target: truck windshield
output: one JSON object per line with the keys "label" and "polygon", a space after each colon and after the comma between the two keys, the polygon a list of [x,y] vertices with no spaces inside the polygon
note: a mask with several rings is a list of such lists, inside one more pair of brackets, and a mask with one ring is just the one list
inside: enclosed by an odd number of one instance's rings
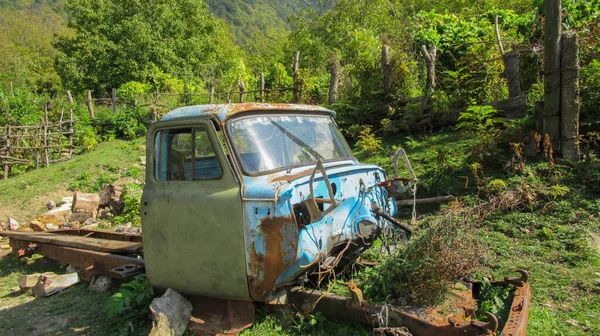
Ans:
{"label": "truck windshield", "polygon": [[314,164],[320,159],[324,162],[335,160],[354,159],[345,140],[331,118],[326,116],[285,115],[279,116],[254,116],[237,119],[230,122],[228,128],[236,154],[246,173],[255,173],[275,170],[283,168],[310,164]]}

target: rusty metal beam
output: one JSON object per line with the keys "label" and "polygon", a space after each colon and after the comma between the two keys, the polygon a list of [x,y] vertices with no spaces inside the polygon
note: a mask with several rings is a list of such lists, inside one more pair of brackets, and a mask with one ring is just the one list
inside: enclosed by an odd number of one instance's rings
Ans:
{"label": "rusty metal beam", "polygon": [[377,315],[383,312],[387,315],[387,327],[407,327],[413,335],[441,335],[448,336],[493,335],[499,325],[494,315],[489,314],[490,322],[487,323],[473,320],[465,320],[461,322],[436,322],[427,320],[415,314],[390,305],[385,306],[378,304],[364,302],[358,307],[352,305],[349,298],[299,287],[294,287],[288,293],[288,298],[291,302],[308,311],[320,311],[328,316],[343,320],[374,326],[378,326]]}
{"label": "rusty metal beam", "polygon": [[137,265],[144,266],[144,261],[137,258],[114,254],[73,248],[54,245],[41,243],[31,244],[27,241],[10,238],[10,245],[14,248],[20,250],[27,251],[26,255],[30,255],[34,253],[42,254],[47,258],[52,259],[67,264],[75,266],[82,269],[93,268],[95,273],[104,274],[113,269],[126,265]]}

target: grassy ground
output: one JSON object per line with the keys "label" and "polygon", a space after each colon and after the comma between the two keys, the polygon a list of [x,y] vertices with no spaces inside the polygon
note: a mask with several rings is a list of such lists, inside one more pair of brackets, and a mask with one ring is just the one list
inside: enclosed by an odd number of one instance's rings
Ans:
{"label": "grassy ground", "polygon": [[[418,198],[450,194],[458,196],[464,208],[471,208],[507,190],[534,197],[533,202],[510,209],[499,209],[491,213],[474,229],[489,247],[489,252],[474,278],[492,275],[497,278],[515,274],[516,267],[530,270],[533,296],[527,335],[600,335],[600,264],[597,245],[600,240],[600,173],[589,164],[556,163],[553,168],[543,157],[526,160],[524,166],[508,171],[502,169],[509,157],[494,157],[482,167],[471,166],[468,158],[474,139],[455,132],[449,132],[423,137],[390,139],[384,143],[384,149],[372,155],[356,150],[361,161],[379,164],[391,172],[389,158],[398,146],[405,148],[420,180]],[[115,290],[102,294],[88,293],[86,284],[82,283],[50,298],[34,299],[27,295],[14,296],[11,292],[19,275],[34,272],[34,266],[17,263],[10,257],[0,258],[0,334],[110,334],[113,326],[106,319],[103,307],[105,301]],[[95,184],[105,174],[114,174],[137,163],[143,154],[142,141],[133,142],[115,141],[101,144],[97,150],[68,162],[22,175],[0,184],[0,218],[10,215],[21,220],[28,220],[39,214],[47,200],[69,195],[68,188],[72,183]],[[256,324],[243,335],[370,335],[368,328],[328,320],[318,314],[300,317],[259,314]],[[418,206],[419,219],[441,216],[444,205]],[[409,219],[410,209],[400,210],[401,219]],[[479,188],[472,168],[477,168]]]}

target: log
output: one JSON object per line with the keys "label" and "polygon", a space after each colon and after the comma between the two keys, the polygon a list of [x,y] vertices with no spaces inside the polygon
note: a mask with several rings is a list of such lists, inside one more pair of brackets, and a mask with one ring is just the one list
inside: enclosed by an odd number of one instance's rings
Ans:
{"label": "log", "polygon": [[99,206],[100,202],[100,196],[97,194],[85,193],[79,192],[75,192],[73,196],[72,211],[75,212],[81,210],[97,210]]}
{"label": "log", "polygon": [[22,292],[26,293],[27,292],[31,290],[37,283],[41,274],[37,273],[33,274],[20,276],[18,280],[18,285]]}
{"label": "log", "polygon": [[[445,202],[453,200],[456,197],[452,196],[441,196],[437,197],[427,198],[422,199],[418,199],[416,200],[416,204],[423,204],[430,203]],[[398,200],[400,201],[396,201],[396,205],[399,206],[409,206],[415,204],[414,200]]]}
{"label": "log", "polygon": [[57,293],[79,282],[79,277],[77,273],[63,274],[65,275],[58,275],[54,273],[48,272],[40,275],[38,281],[32,289],[32,294],[37,297],[46,297]]}
{"label": "log", "polygon": [[108,206],[112,208],[117,207],[120,203],[120,198],[122,190],[122,186],[116,186],[111,184],[106,186],[99,192],[100,204],[99,202],[100,207],[104,207]]}

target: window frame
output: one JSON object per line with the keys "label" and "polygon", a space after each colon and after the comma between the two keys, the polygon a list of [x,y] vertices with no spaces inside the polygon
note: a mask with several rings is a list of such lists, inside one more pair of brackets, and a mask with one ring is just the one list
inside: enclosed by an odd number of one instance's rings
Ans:
{"label": "window frame", "polygon": [[[225,169],[217,151],[221,147],[216,147],[210,133],[212,129],[205,124],[197,124],[195,125],[175,125],[154,130],[152,137],[154,153],[153,154],[154,158],[153,163],[153,172],[152,176],[154,181],[160,183],[183,183],[209,181],[219,180],[223,178]],[[213,151],[217,163],[220,169],[220,173],[217,177],[203,178],[196,178],[192,177],[191,179],[179,180],[160,179],[159,177],[161,158],[163,154],[158,152],[161,147],[162,136],[159,142],[157,142],[157,138],[160,133],[171,130],[181,130],[183,129],[191,130],[190,134],[192,139],[191,148],[192,155],[191,166],[191,172],[195,173],[196,159],[196,129],[202,129],[207,134],[207,138]],[[164,163],[166,166],[167,162]]]}
{"label": "window frame", "polygon": [[336,127],[342,136],[346,148],[351,157],[342,157],[334,159],[323,160],[323,163],[342,162],[349,162],[354,163],[358,162],[345,138],[339,129],[335,120],[330,114],[322,113],[306,113],[294,111],[283,111],[272,111],[275,113],[266,113],[246,114],[233,118],[227,120],[224,131],[230,142],[233,155],[242,174],[246,176],[263,176],[278,172],[301,167],[311,166],[315,165],[317,161],[313,163],[301,163],[292,165],[288,165],[268,170],[256,172],[250,172],[246,170],[237,148],[233,143],[232,139],[233,139],[230,128],[231,123],[238,120],[256,117],[265,117],[280,116],[284,115],[289,116],[318,117],[322,117],[329,118],[334,126]]}

